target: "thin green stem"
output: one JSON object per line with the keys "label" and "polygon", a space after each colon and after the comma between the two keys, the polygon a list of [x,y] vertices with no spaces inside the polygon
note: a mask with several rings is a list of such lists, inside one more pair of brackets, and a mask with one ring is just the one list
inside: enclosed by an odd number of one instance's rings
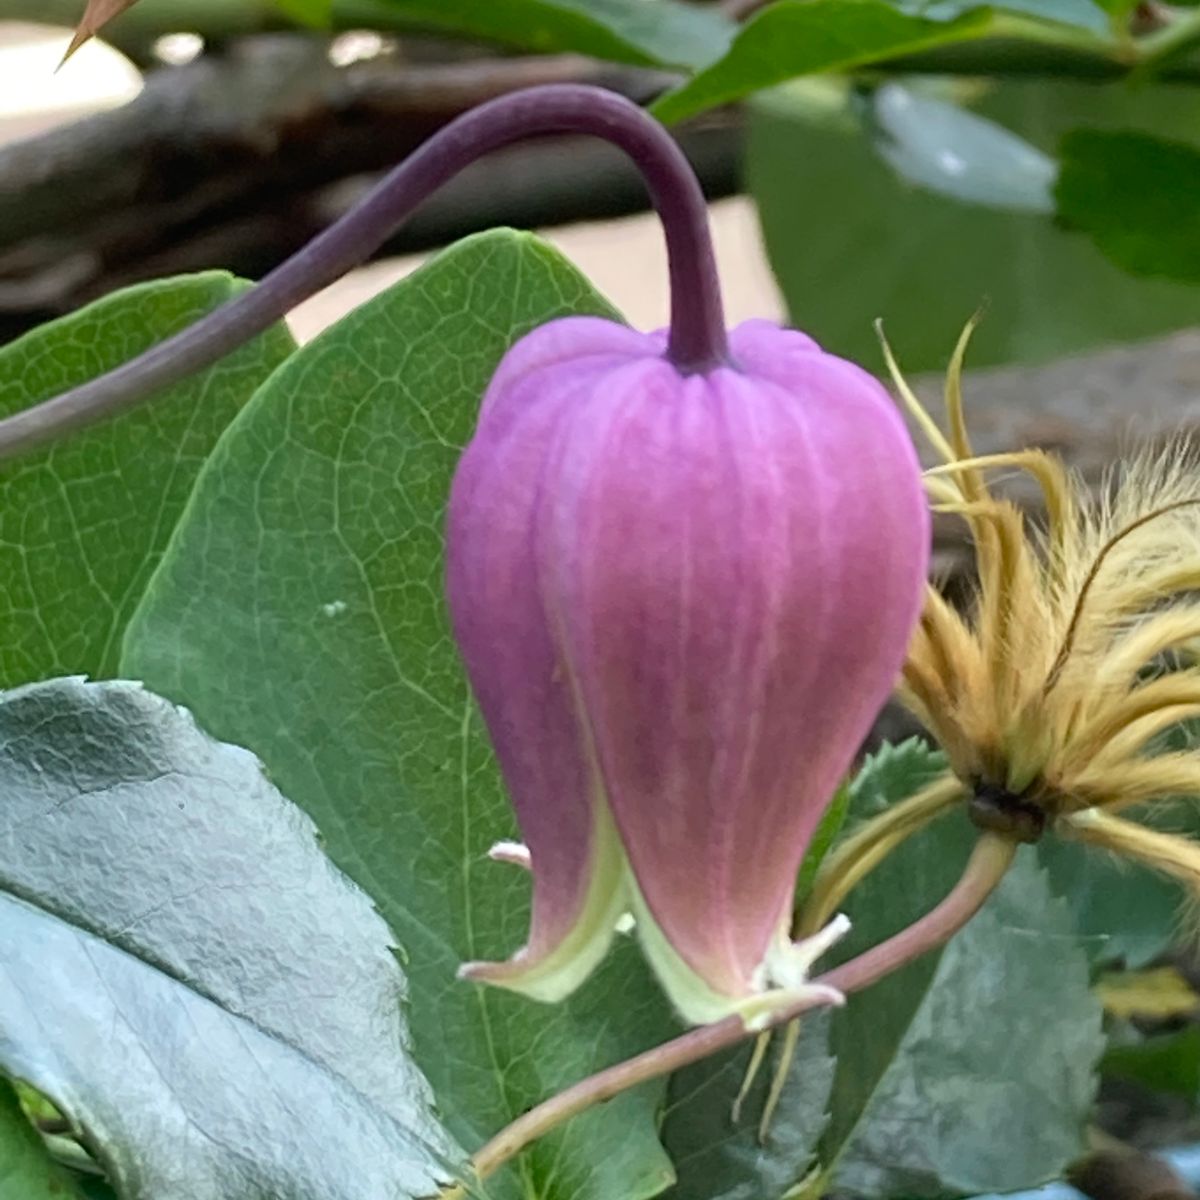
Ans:
{"label": "thin green stem", "polygon": [[[675,1071],[739,1043],[756,1031],[748,1030],[740,1017],[735,1016],[694,1030],[635,1057],[590,1076],[525,1113],[485,1144],[471,1160],[477,1179],[486,1179],[531,1143],[573,1117],[633,1087]],[[861,990],[924,954],[944,944],[972,918],[1000,882],[1014,858],[1017,844],[999,835],[984,832],[977,841],[961,878],[941,903],[907,929],[813,981],[847,993]],[[820,998],[806,997],[772,1015],[767,1027],[784,1025],[823,1002]],[[465,1194],[460,1187],[444,1193],[445,1200]]]}
{"label": "thin green stem", "polygon": [[1139,67],[1155,74],[1168,63],[1179,59],[1200,45],[1200,10],[1193,10],[1178,16],[1163,28],[1147,34],[1138,40]]}

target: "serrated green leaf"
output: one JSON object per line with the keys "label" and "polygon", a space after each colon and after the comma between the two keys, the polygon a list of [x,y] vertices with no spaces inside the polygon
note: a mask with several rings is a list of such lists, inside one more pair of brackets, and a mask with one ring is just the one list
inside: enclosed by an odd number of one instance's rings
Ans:
{"label": "serrated green leaf", "polygon": [[845,782],[838,787],[829,806],[824,813],[814,833],[801,865],[796,888],[795,902],[797,909],[805,900],[823,860],[838,838],[850,811],[851,796],[849,783]]}
{"label": "serrated green leaf", "polygon": [[[130,413],[0,467],[0,618],[6,633],[0,648],[0,687],[75,671],[100,678],[114,674],[123,629],[154,569],[201,465],[224,428],[267,375],[295,346],[285,329],[277,327],[215,366]],[[131,287],[35,330],[0,349],[0,416],[15,412],[107,371],[191,323],[247,286],[224,273],[213,272]]]}
{"label": "serrated green leaf", "polygon": [[0,697],[0,772],[6,783],[0,839],[0,1069],[33,1085],[84,1132],[123,1200],[392,1200],[428,1196],[447,1175],[444,1163],[452,1148],[429,1114],[428,1087],[408,1054],[402,1007],[404,980],[390,948],[390,933],[365,896],[334,870],[320,851],[312,824],[269,785],[253,755],[200,734],[187,713],[132,684],[64,680],[28,685]]}
{"label": "serrated green leaf", "polygon": [[78,1200],[80,1193],[74,1186],[67,1173],[52,1160],[40,1136],[25,1117],[15,1091],[8,1082],[0,1077],[0,1200]]}
{"label": "serrated green leaf", "polygon": [[1143,967],[1170,946],[1179,922],[1179,912],[1185,898],[1178,884],[1158,874],[1077,843],[1051,837],[1044,840],[1038,849],[1055,893],[1066,901],[1072,912],[1083,949],[1094,964],[1118,960],[1131,968]]}
{"label": "serrated green leaf", "polygon": [[679,0],[486,0],[378,0],[408,21],[432,29],[495,41],[539,52],[570,51],[608,60],[638,65],[698,68],[719,58],[728,48],[737,26],[717,10]]}
{"label": "serrated green leaf", "polygon": [[[938,959],[936,952],[919,960],[851,999],[847,1014],[834,1023],[832,1049],[839,1061],[832,1095],[831,1120],[823,1138],[822,1157],[826,1165],[837,1161],[897,1052],[936,971]],[[890,936],[923,914],[948,892],[964,868],[973,833],[961,814],[951,813],[933,825],[926,835],[910,839],[852,894],[845,908],[854,924],[848,936],[831,957],[844,960]],[[852,783],[852,823],[864,821],[920,790],[945,771],[945,758],[915,738],[897,746],[886,745],[866,762]],[[898,907],[890,908],[889,880],[903,877],[907,884]]]}
{"label": "serrated green leaf", "polygon": [[1200,212],[1194,200],[1200,189],[1200,147],[1146,134],[1079,129],[1066,134],[1061,143],[1061,170],[1055,190],[1058,218],[1066,227],[1086,233],[1106,257],[1131,274],[1155,276],[1192,283],[1200,282]]}
{"label": "serrated green leaf", "polygon": [[[1026,849],[986,907],[940,952],[926,956],[852,998],[833,1018],[832,1047],[838,1059],[828,1128],[822,1140],[822,1163],[835,1185],[858,1194],[939,1197],[1024,1188],[1054,1177],[1082,1148],[1083,1128],[1093,1096],[1095,1064],[1102,1048],[1100,1006],[1088,989],[1087,965],[1065,905],[1054,897],[1033,853]],[[961,872],[974,834],[963,812],[952,812],[906,843],[858,887],[845,907],[855,924],[838,957],[850,957],[911,923],[941,900]],[[942,759],[915,742],[882,751],[855,780],[855,811],[864,816],[911,794],[941,770]]]}
{"label": "serrated green leaf", "polygon": [[[632,945],[622,945],[597,976],[568,1003],[552,1007],[455,980],[461,961],[510,955],[527,935],[529,879],[520,869],[486,859],[493,842],[513,836],[513,820],[451,638],[442,598],[442,521],[457,455],[473,429],[480,397],[501,356],[519,335],[557,315],[612,311],[567,262],[532,236],[498,230],[460,243],[305,347],[257,395],[215,451],[127,639],[123,669],[192,708],[209,729],[253,748],[288,794],[318,820],[331,857],[373,897],[405,947],[415,1054],[432,1082],[440,1111],[459,1142],[473,1149],[533,1104],[595,1070],[664,1040],[677,1029]],[[671,1181],[671,1168],[655,1136],[659,1084],[616,1099],[533,1146],[516,1167],[488,1182],[490,1196],[574,1200],[634,1200],[656,1194]]]}
{"label": "serrated green leaf", "polygon": [[759,90],[801,75],[849,70],[884,58],[976,38],[987,32],[992,19],[989,11],[979,10],[945,22],[906,15],[885,0],[782,0],[763,9],[742,28],[726,55],[653,104],[651,111],[664,122],[673,123],[703,110],[741,98]]}
{"label": "serrated green leaf", "polygon": [[876,753],[869,756],[849,784],[849,806],[845,820],[853,826],[877,815],[931,783],[946,771],[947,763],[944,754],[919,737],[911,737],[900,743],[884,743]]}
{"label": "serrated green leaf", "polygon": [[764,1063],[753,1087],[744,1098],[737,1122],[732,1111],[745,1077],[752,1050],[748,1045],[704,1060],[672,1076],[663,1123],[663,1139],[676,1168],[678,1185],[668,1193],[670,1200],[759,1200],[781,1196],[803,1176],[814,1160],[817,1141],[827,1120],[827,1105],[835,1064],[828,1052],[828,1015],[820,1014],[803,1023],[796,1054],[804,1069],[789,1072],[767,1139],[761,1143],[757,1131],[766,1093],[778,1060],[781,1038],[775,1037],[773,1052]]}
{"label": "serrated green leaf", "polygon": [[[745,175],[757,205],[768,256],[786,298],[791,320],[831,351],[882,369],[872,320],[879,316],[906,372],[943,371],[949,351],[967,319],[987,300],[986,316],[971,340],[970,365],[1043,361],[1106,343],[1133,341],[1200,322],[1200,289],[1160,279],[1135,278],[1121,271],[1084,237],[1066,232],[1042,215],[984,209],[911,187],[878,160],[858,119],[854,98],[832,80],[803,80],[753,105],[748,136]],[[1004,81],[977,93],[972,109],[1047,152],[1056,153],[1062,132],[1077,126],[1137,126],[1180,133],[1200,127],[1200,96],[1166,85],[1137,88],[1041,81]],[[784,103],[791,91],[822,92],[822,106]]]}
{"label": "serrated green leaf", "polygon": [[[1032,852],[1027,850],[986,907],[942,953],[937,970],[895,1056],[841,1155],[835,1176],[851,1192],[935,1197],[1023,1189],[1054,1179],[1085,1149],[1085,1127],[1094,1097],[1096,1063],[1103,1047],[1100,1006],[1088,990],[1087,963],[1075,940],[1069,912],[1053,896]],[[994,1122],[1002,1122],[1006,1138],[997,1142]]]}

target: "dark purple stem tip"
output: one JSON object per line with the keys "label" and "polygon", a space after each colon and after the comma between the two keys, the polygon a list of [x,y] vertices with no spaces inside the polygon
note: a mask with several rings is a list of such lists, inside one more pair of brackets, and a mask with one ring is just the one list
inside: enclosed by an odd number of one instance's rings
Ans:
{"label": "dark purple stem tip", "polygon": [[436,134],[392,171],[344,216],[247,291],[184,330],[109,373],[0,421],[0,458],[12,456],[57,436],[121,411],[217,361],[286,315],[293,307],[368,258],[433,191],[482,154],[528,136],[571,132],[598,136],[620,147],[640,169],[663,224],[668,251],[672,306],[668,356],[682,373],[700,373],[726,360],[726,335],[705,202],[694,172],[670,134],[635,104],[612,92],[586,85],[558,84],[525,89],[494,100],[465,113]]}

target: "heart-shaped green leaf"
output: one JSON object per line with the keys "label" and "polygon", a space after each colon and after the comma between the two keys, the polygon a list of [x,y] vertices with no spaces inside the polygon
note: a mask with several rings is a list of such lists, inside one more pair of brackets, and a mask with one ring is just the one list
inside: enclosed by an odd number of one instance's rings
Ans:
{"label": "heart-shaped green leaf", "polygon": [[[280,786],[318,821],[334,861],[369,892],[405,946],[415,1055],[434,1087],[440,1111],[457,1140],[472,1150],[531,1105],[591,1072],[666,1039],[676,1028],[632,946],[623,945],[593,981],[568,1002],[554,1007],[455,980],[462,960],[508,956],[527,934],[529,880],[519,868],[487,860],[489,846],[514,834],[507,801],[451,639],[442,597],[442,520],[459,449],[471,435],[480,398],[502,354],[521,334],[557,315],[612,311],[568,263],[530,235],[498,230],[459,244],[304,347],[260,391],[218,445],[128,635],[123,669],[192,708],[207,728],[260,754]],[[658,1193],[672,1177],[654,1130],[660,1086],[652,1085],[594,1110],[530,1149],[516,1168],[488,1182],[490,1196],[574,1200],[634,1200]]]}
{"label": "heart-shaped green leaf", "polygon": [[[105,677],[114,674],[123,630],[184,506],[197,473],[224,428],[270,371],[295,348],[289,334],[279,325],[217,365],[133,411],[12,462],[0,464],[0,621],[6,633],[0,648],[0,687],[68,673]],[[248,285],[222,272],[213,272],[131,287],[36,329],[0,350],[0,415],[11,414],[107,371],[191,323]]]}
{"label": "heart-shaped green leaf", "polygon": [[0,774],[6,784],[0,828],[0,1071],[33,1084],[79,1127],[123,1200],[403,1200],[433,1193],[453,1149],[429,1114],[429,1088],[409,1057],[402,1002],[405,985],[386,928],[369,901],[325,859],[310,821],[276,792],[248,751],[211,741],[182,710],[133,684],[66,679],[25,686],[0,696]]}

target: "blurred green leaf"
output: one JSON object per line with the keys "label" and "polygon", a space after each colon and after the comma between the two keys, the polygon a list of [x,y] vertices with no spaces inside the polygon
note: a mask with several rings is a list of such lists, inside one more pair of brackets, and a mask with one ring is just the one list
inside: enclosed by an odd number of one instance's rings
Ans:
{"label": "blurred green leaf", "polygon": [[1067,133],[1061,145],[1061,170],[1055,192],[1058,218],[1069,228],[1086,233],[1108,258],[1128,272],[1195,283],[1200,281],[1200,148],[1137,132],[1111,132],[1082,129]]}
{"label": "blurred green leaf", "polygon": [[[212,731],[253,748],[282,788],[319,822],[331,857],[373,897],[405,948],[415,1055],[433,1084],[440,1112],[462,1145],[478,1146],[530,1106],[595,1070],[663,1041],[678,1029],[633,945],[623,942],[593,980],[566,1003],[550,1006],[455,979],[464,959],[505,957],[521,946],[528,932],[529,875],[486,857],[490,845],[515,833],[510,809],[451,637],[442,596],[444,511],[459,451],[474,429],[479,400],[501,357],[518,336],[551,318],[572,313],[613,314],[606,303],[558,253],[529,235],[497,231],[466,240],[353,313],[298,352],[254,399],[216,449],[127,638],[123,670],[190,707]],[[673,1175],[655,1132],[663,1084],[651,1084],[589,1112],[533,1146],[513,1167],[487,1182],[494,1200],[634,1200],[661,1192]]]}
{"label": "blurred green leaf", "polygon": [[[1118,29],[1122,28],[1130,14],[1134,12],[1138,6],[1139,0],[1096,0],[1097,4],[1106,12],[1113,28]],[[1188,7],[1195,0],[1184,0],[1180,7]]]}
{"label": "blurred green leaf", "polygon": [[[981,911],[942,951],[926,956],[851,999],[833,1018],[831,1047],[837,1058],[830,1122],[820,1145],[826,1181],[857,1194],[938,1197],[1025,1188],[1055,1177],[1083,1147],[1083,1130],[1093,1097],[1095,1063],[1102,1049],[1100,1005],[1088,990],[1087,962],[1077,944],[1067,907],[1054,898],[1032,852],[1024,850],[1005,881]],[[846,907],[854,927],[836,955],[844,960],[887,938],[932,908],[956,882],[976,834],[962,811],[954,811],[903,845],[856,889]],[[867,763],[855,784],[853,815],[866,816],[911,794],[942,770],[942,758],[914,742],[887,748]]]}
{"label": "blurred green leaf", "polygon": [[778,1060],[781,1035],[773,1038],[773,1052],[764,1063],[735,1120],[732,1113],[750,1060],[751,1047],[745,1044],[734,1051],[710,1057],[672,1076],[661,1135],[677,1171],[678,1185],[668,1193],[668,1200],[755,1200],[783,1195],[802,1177],[814,1161],[817,1141],[827,1120],[827,1105],[835,1064],[828,1052],[828,1014],[817,1014],[802,1024],[796,1059],[804,1066],[789,1072],[766,1143],[760,1143],[757,1128],[766,1092]]}
{"label": "blurred green leaf", "polygon": [[1200,1028],[1193,1025],[1174,1032],[1149,1036],[1134,1044],[1109,1046],[1101,1061],[1101,1072],[1107,1076],[1136,1083],[1155,1091],[1166,1092],[1184,1097],[1194,1106],[1200,1097]]}
{"label": "blurred green leaf", "polygon": [[608,60],[648,66],[701,67],[724,55],[737,27],[717,9],[677,0],[452,0],[380,0],[407,21],[435,30],[495,41],[538,52],[570,51]]}
{"label": "blurred green leaf", "polygon": [[310,821],[275,791],[250,753],[204,736],[186,712],[135,685],[66,679],[28,685],[0,696],[0,774],[6,782],[0,840],[0,1070],[29,1082],[87,1135],[123,1200],[339,1200],[397,1200],[434,1194],[452,1148],[432,1118],[428,1086],[410,1059],[403,1012],[404,977],[391,950],[392,936],[367,897],[330,866]]}
{"label": "blurred green leaf", "polygon": [[896,82],[879,86],[870,99],[877,152],[903,180],[954,199],[987,207],[1042,213],[1053,212],[1052,186],[1057,172],[1054,160],[1001,126],[951,102]]}
{"label": "blurred green leaf", "polygon": [[945,22],[906,15],[885,0],[778,0],[750,20],[735,39],[726,55],[656,102],[650,110],[664,122],[674,122],[705,109],[736,100],[761,89],[800,75],[847,70],[885,58],[978,37],[988,30],[991,14],[983,9]]}
{"label": "blurred green leaf", "polygon": [[315,28],[327,28],[331,23],[333,0],[273,0],[283,13],[299,23]]}
{"label": "blurred green leaf", "polygon": [[94,1175],[80,1175],[75,1180],[75,1185],[80,1193],[84,1200],[120,1200],[104,1180]]}
{"label": "blurred green leaf", "polygon": [[[0,687],[66,673],[105,677],[114,674],[125,625],[156,565],[202,465],[223,430],[261,382],[295,347],[286,330],[278,326],[214,366],[135,410],[0,467],[0,615],[6,630],[0,649]],[[15,412],[107,371],[190,324],[248,286],[223,272],[139,284],[38,328],[0,349],[0,415]]]}
{"label": "blurred green leaf", "polygon": [[13,1087],[0,1076],[0,1200],[78,1200],[81,1194],[74,1186],[67,1173],[52,1160],[42,1140],[25,1116]]}
{"label": "blurred green leaf", "polygon": [[[880,316],[905,371],[942,370],[954,342],[969,316],[987,299],[988,313],[972,339],[969,364],[1041,361],[1111,341],[1131,341],[1200,322],[1200,288],[1126,275],[1084,238],[1064,232],[1042,215],[987,209],[909,186],[880,161],[864,132],[853,95],[843,81],[806,79],[764,96],[752,108],[746,155],[746,178],[757,204],[769,258],[786,298],[792,321],[832,351],[873,366],[882,366],[871,320]],[[1010,81],[979,90],[973,109],[1044,151],[1055,151],[1063,131],[1082,125],[1137,125],[1168,130],[1200,128],[1200,96],[1176,87],[1128,87]]]}
{"label": "blurred green leaf", "polygon": [[[1111,27],[1111,19],[1102,4],[1093,0],[1003,0],[988,7],[1000,12],[1019,13],[1045,21],[1074,26],[1099,34],[1107,34]],[[945,20],[980,7],[978,0],[897,0],[897,7],[911,14],[938,20]]]}

